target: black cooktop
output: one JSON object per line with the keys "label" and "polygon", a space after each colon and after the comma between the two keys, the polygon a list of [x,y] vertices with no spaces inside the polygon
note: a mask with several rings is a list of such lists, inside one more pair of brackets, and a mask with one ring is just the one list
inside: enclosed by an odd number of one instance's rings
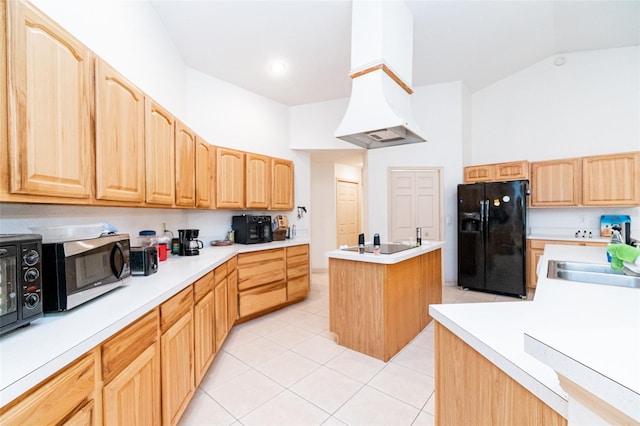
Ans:
{"label": "black cooktop", "polygon": [[[380,254],[391,254],[414,248],[414,246],[409,245],[405,244],[395,243],[388,243],[384,244],[380,244]],[[365,253],[373,253],[374,249],[373,245],[367,244],[364,248]],[[345,248],[341,250],[349,251],[353,251],[358,252],[359,250],[358,246],[353,246]]]}

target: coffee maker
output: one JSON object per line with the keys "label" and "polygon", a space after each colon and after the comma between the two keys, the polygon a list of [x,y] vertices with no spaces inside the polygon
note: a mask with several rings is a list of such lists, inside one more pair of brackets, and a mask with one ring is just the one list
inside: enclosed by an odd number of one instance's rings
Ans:
{"label": "coffee maker", "polygon": [[199,255],[199,249],[203,249],[204,245],[202,241],[198,240],[199,230],[197,229],[178,229],[179,240],[180,244],[179,255],[184,256],[188,256]]}

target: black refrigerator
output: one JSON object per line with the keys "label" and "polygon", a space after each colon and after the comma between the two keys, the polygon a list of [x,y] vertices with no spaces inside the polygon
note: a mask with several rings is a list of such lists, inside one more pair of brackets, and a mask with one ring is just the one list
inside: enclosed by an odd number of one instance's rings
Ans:
{"label": "black refrigerator", "polygon": [[528,180],[488,183],[464,184],[458,185],[458,286],[462,288],[515,296],[526,297],[526,201]]}

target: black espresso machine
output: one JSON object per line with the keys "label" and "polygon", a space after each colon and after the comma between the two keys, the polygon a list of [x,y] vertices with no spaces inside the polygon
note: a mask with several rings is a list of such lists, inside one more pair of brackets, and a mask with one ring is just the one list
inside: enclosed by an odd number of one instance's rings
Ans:
{"label": "black espresso machine", "polygon": [[235,233],[235,242],[242,244],[250,244],[272,242],[272,229],[271,216],[265,215],[241,215],[241,216],[232,216],[232,228]]}

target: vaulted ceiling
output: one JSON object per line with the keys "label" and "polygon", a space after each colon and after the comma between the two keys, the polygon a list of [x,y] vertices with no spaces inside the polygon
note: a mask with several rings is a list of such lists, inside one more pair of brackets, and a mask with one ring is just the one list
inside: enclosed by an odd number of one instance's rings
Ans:
{"label": "vaulted ceiling", "polygon": [[[260,1],[228,0],[154,0],[152,3],[187,65],[195,69],[287,105],[296,105],[349,97],[351,85],[349,77],[350,59],[351,0],[264,0]],[[640,0],[568,0],[562,1],[528,0],[491,1],[479,0],[408,0],[407,4],[414,17],[413,87],[459,80],[474,92],[547,57],[569,52],[640,45]],[[269,72],[269,65],[274,59],[287,63],[286,73],[277,77]]]}

